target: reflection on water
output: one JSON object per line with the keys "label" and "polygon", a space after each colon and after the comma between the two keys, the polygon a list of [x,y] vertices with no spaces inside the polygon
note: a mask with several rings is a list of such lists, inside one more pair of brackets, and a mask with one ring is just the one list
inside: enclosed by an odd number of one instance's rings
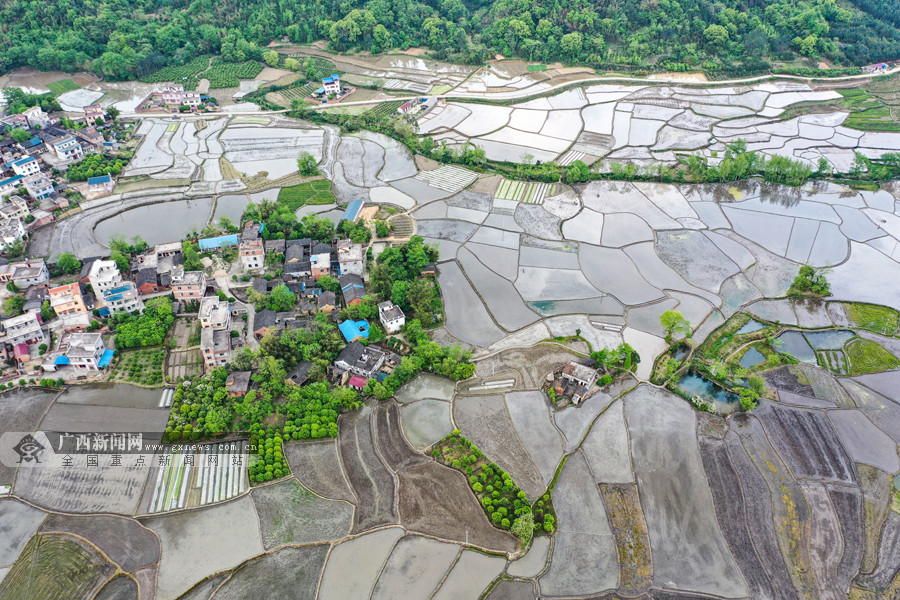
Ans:
{"label": "reflection on water", "polygon": [[678,389],[684,393],[692,397],[697,396],[706,401],[712,403],[716,407],[718,414],[725,415],[735,411],[740,405],[738,395],[728,391],[705,378],[693,372],[684,375],[678,384]]}
{"label": "reflection on water", "polygon": [[122,234],[127,240],[139,235],[150,245],[181,240],[190,232],[194,230],[199,231],[205,227],[210,217],[213,201],[210,197],[153,204],[129,209],[98,223],[94,231],[96,237],[103,244],[108,246],[112,235]]}
{"label": "reflection on water", "polygon": [[765,328],[768,326],[755,320],[750,320],[735,333],[738,334],[745,334],[754,332]]}
{"label": "reflection on water", "polygon": [[754,348],[750,348],[742,357],[739,363],[742,368],[750,368],[763,362],[765,359],[764,355]]}

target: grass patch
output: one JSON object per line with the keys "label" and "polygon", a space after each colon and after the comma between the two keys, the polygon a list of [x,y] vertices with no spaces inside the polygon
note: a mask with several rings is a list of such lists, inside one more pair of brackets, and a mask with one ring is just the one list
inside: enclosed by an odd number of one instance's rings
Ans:
{"label": "grass patch", "polygon": [[844,349],[849,365],[849,374],[854,375],[874,373],[900,368],[900,360],[876,342],[862,338],[857,338],[847,343]]}
{"label": "grass patch", "polygon": [[437,85],[432,88],[431,94],[436,95],[440,95],[445,93],[451,90],[452,86],[444,84],[442,85]]}
{"label": "grass patch", "polygon": [[80,87],[70,78],[47,84],[47,86],[56,97],[64,93],[80,89]]}
{"label": "grass patch", "polygon": [[63,600],[86,597],[104,575],[109,565],[98,555],[67,536],[59,535],[36,535],[29,540],[20,556],[0,584],[0,598],[40,598],[46,600]]}
{"label": "grass patch", "polygon": [[196,88],[198,81],[198,74],[205,70],[209,65],[210,60],[208,56],[200,56],[183,65],[174,65],[166,67],[142,78],[141,81],[147,83],[155,83],[170,82],[183,83],[185,88],[192,90]]}
{"label": "grass patch", "polygon": [[309,182],[289,187],[282,188],[279,193],[277,201],[287,205],[292,212],[307,204],[314,205],[320,205],[336,203],[336,199],[331,191],[332,183],[325,179]]}
{"label": "grass patch", "polygon": [[530,72],[537,72],[546,71],[547,69],[547,65],[543,64],[540,64],[536,65],[528,65],[527,67],[527,71]]}
{"label": "grass patch", "polygon": [[898,311],[888,307],[877,305],[861,303],[844,303],[843,305],[847,315],[852,324],[866,330],[885,335],[893,335],[898,327],[898,319],[900,319],[900,314]]}

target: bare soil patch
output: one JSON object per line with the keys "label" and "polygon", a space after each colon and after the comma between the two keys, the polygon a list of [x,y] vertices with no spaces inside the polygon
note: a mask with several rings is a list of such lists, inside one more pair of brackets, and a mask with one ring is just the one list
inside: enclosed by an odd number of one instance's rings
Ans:
{"label": "bare soil patch", "polygon": [[352,490],[358,501],[354,521],[353,533],[379,526],[398,523],[399,519],[394,503],[394,480],[389,471],[376,452],[370,419],[373,412],[372,407],[366,407],[359,411],[341,416],[339,420],[339,449],[343,466]]}
{"label": "bare soil patch", "polygon": [[160,546],[158,538],[151,531],[132,519],[122,517],[93,515],[87,516],[79,516],[50,514],[41,529],[42,533],[61,532],[71,533],[89,540],[126,571],[132,571],[155,564],[160,560]]}
{"label": "bare soil patch", "polygon": [[356,498],[351,491],[342,470],[336,442],[332,440],[319,440],[284,444],[284,453],[292,472],[307,488],[320,495],[328,498],[356,503]]}
{"label": "bare soil patch", "polygon": [[467,542],[483,548],[495,551],[513,552],[518,544],[513,536],[495,528],[489,523],[485,514],[470,490],[463,474],[450,468],[429,461],[398,474],[400,480],[399,499],[401,522],[407,529],[463,543]]}

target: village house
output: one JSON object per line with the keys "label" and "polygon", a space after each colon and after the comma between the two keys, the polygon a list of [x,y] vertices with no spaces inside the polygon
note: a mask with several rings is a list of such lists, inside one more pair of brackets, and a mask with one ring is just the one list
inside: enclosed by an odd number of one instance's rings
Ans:
{"label": "village house", "polygon": [[339,324],[339,330],[348,344],[362,338],[369,338],[369,323],[365,320],[346,320]]}
{"label": "village house", "polygon": [[577,405],[583,399],[593,385],[597,381],[598,375],[597,370],[590,367],[572,362],[563,367],[561,377],[565,387],[563,393],[567,396],[571,397],[573,402]]}
{"label": "village house", "polygon": [[239,254],[242,265],[245,270],[256,270],[264,268],[265,253],[263,240],[259,238],[253,239],[241,240],[239,248]]}
{"label": "village house", "polygon": [[339,268],[340,275],[351,274],[362,276],[364,271],[365,257],[365,252],[363,244],[358,244],[354,243],[350,240],[339,240],[336,245]]}
{"label": "village house", "polygon": [[283,267],[283,272],[287,278],[294,278],[311,277],[311,264],[308,252],[309,246],[298,243],[296,244],[287,244],[285,251],[285,259]]}
{"label": "village house", "polygon": [[16,175],[4,179],[0,179],[0,196],[11,194],[15,193],[15,192],[19,186],[23,185],[24,176],[20,175]]}
{"label": "village house", "polygon": [[56,367],[65,366],[71,366],[78,370],[87,370],[96,371],[107,366],[114,355],[113,351],[107,349],[100,333],[70,333],[63,338],[57,351],[53,363]]}
{"label": "village house", "polygon": [[39,172],[40,172],[40,164],[36,157],[30,156],[26,156],[26,157],[13,161],[10,165],[16,175],[29,176]]}
{"label": "village house", "polygon": [[334,364],[337,370],[368,378],[375,378],[384,364],[386,357],[385,351],[373,346],[365,346],[355,341],[347,344],[337,357]]}
{"label": "village house", "polygon": [[182,302],[191,302],[198,301],[204,296],[206,288],[206,277],[204,271],[185,271],[182,266],[172,268],[171,287],[175,300]]}
{"label": "village house", "polygon": [[6,342],[14,346],[21,344],[39,344],[45,342],[45,336],[42,327],[42,323],[39,311],[27,312],[20,315],[3,320],[2,323],[3,328],[6,333]]}
{"label": "village house", "polygon": [[201,96],[199,92],[189,90],[185,90],[183,84],[169,83],[164,86],[162,92],[162,99],[164,104],[171,109],[177,109],[183,106],[196,107],[200,105],[201,101]]}
{"label": "village house", "polygon": [[49,289],[48,293],[51,305],[57,315],[85,313],[88,309],[85,301],[84,294],[81,288],[81,284],[77,282]]}
{"label": "village house", "polygon": [[310,275],[315,279],[325,275],[330,275],[331,271],[331,256],[330,252],[324,253],[314,254],[310,256]]}
{"label": "village house", "polygon": [[91,193],[112,193],[115,183],[110,174],[106,174],[106,175],[91,177],[87,179],[88,191]]}
{"label": "village house", "polygon": [[231,352],[231,342],[230,333],[227,329],[216,330],[211,327],[201,329],[201,350],[206,367],[210,369],[227,364],[230,358]]}
{"label": "village house", "polygon": [[151,294],[160,291],[156,270],[153,268],[141,268],[133,273],[134,282],[138,292],[141,295]]}
{"label": "village house", "polygon": [[141,293],[148,293],[168,289],[171,285],[172,273],[175,268],[183,263],[181,242],[172,242],[157,245],[141,254],[136,256],[132,265],[132,270],[136,282]]}
{"label": "village house", "polygon": [[35,285],[39,285],[49,280],[49,272],[43,259],[31,259],[33,260],[20,261],[9,263],[0,267],[0,283],[5,284],[11,281],[20,289],[24,289]]}
{"label": "village house", "polygon": [[34,128],[43,129],[48,127],[53,123],[53,119],[38,106],[34,106],[27,109],[21,113],[27,120],[29,127]]}
{"label": "village house", "polygon": [[82,142],[95,150],[102,150],[105,143],[105,139],[102,133],[93,127],[83,128],[75,132],[76,137]]}
{"label": "village house", "polygon": [[50,197],[55,191],[52,182],[44,173],[40,172],[33,175],[26,177],[22,182],[29,196],[35,200],[39,201]]}
{"label": "village house", "polygon": [[356,274],[340,275],[339,281],[345,306],[352,306],[360,304],[365,294],[365,288],[361,276]]}
{"label": "village house", "polygon": [[317,296],[317,308],[319,312],[323,312],[330,315],[336,307],[336,298],[334,292],[326,291]]}
{"label": "village house", "polygon": [[4,251],[11,246],[25,237],[25,228],[21,219],[10,219],[0,224],[0,252]]}
{"label": "village house", "polygon": [[227,301],[223,301],[217,296],[208,296],[201,299],[198,317],[201,325],[204,329],[210,327],[215,330],[227,329],[231,321],[231,310]]}
{"label": "village house", "polygon": [[51,140],[49,144],[58,158],[63,161],[76,162],[80,160],[84,157],[84,151],[82,145],[72,135],[66,135]]}
{"label": "village house", "polygon": [[29,129],[28,119],[22,114],[14,114],[0,117],[0,128],[21,129]]}
{"label": "village house", "polygon": [[388,301],[378,303],[377,307],[379,312],[379,319],[382,324],[388,333],[397,333],[405,324],[405,316],[401,308]]}
{"label": "village house", "polygon": [[234,398],[245,396],[249,389],[251,378],[251,371],[235,371],[228,374],[225,384],[229,397]]}
{"label": "village house", "polygon": [[144,310],[143,302],[139,297],[138,291],[134,282],[123,280],[115,262],[111,260],[98,260],[93,262],[89,276],[92,288],[96,296],[96,305],[101,315],[105,316],[115,312],[132,312]]}
{"label": "village house", "polygon": [[102,107],[98,105],[88,105],[83,108],[85,114],[84,119],[87,125],[91,126],[95,126],[98,119],[103,120],[105,113]]}
{"label": "village house", "polygon": [[14,219],[25,219],[30,213],[26,201],[18,195],[11,195],[9,201],[0,206],[0,223]]}

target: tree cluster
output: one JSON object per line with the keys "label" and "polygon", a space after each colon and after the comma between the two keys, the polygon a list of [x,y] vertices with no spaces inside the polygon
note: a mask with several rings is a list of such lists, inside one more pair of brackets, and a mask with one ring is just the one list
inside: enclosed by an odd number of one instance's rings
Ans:
{"label": "tree cluster", "polygon": [[430,279],[422,276],[421,271],[426,265],[437,260],[438,256],[437,249],[424,243],[424,238],[415,235],[407,242],[398,247],[387,248],[378,256],[376,266],[370,271],[370,284],[376,295],[401,307],[406,313],[410,313],[424,325],[429,326],[434,322],[433,314],[440,309],[440,298],[438,289]]}
{"label": "tree cluster", "polygon": [[162,344],[174,319],[171,301],[167,298],[155,298],[147,301],[143,314],[138,315],[122,314],[116,314],[110,319],[115,329],[115,344],[117,348],[122,349],[152,346]]}
{"label": "tree cluster", "polygon": [[830,286],[823,272],[806,265],[799,268],[798,274],[793,281],[789,289],[788,294],[794,296],[804,295],[808,294],[820,296],[826,296],[830,295]]}
{"label": "tree cluster", "polygon": [[620,373],[632,371],[640,362],[640,356],[628,343],[622,343],[618,347],[611,349],[602,349],[591,353],[590,356],[595,362],[598,369],[602,370],[607,375],[613,377]]}
{"label": "tree cluster", "polygon": [[127,161],[120,158],[104,154],[88,154],[79,162],[70,165],[66,173],[69,181],[85,181],[92,177],[106,175],[106,174],[117,175],[122,171]]}
{"label": "tree cluster", "polygon": [[[9,114],[20,114],[29,108],[37,106],[47,113],[62,110],[60,105],[52,93],[34,94],[29,93],[17,87],[4,87],[2,91],[7,104],[7,110]],[[2,59],[0,59],[0,64],[2,64]]]}

